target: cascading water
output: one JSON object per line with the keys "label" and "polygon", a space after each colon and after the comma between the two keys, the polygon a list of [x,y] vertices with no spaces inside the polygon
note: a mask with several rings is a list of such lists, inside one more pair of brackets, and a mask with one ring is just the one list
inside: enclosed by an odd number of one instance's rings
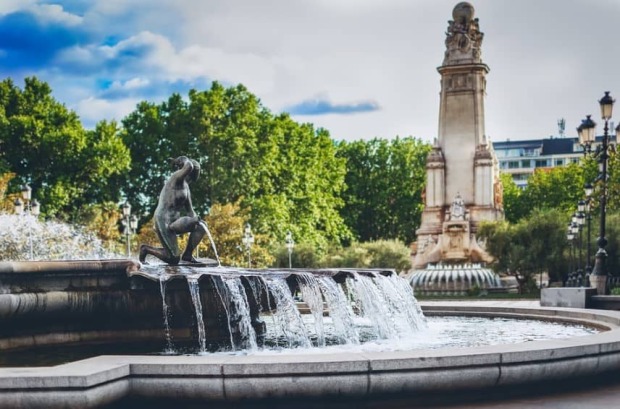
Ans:
{"label": "cascading water", "polygon": [[200,298],[198,276],[187,276],[187,280],[195,312],[196,318],[200,353],[206,352],[206,335],[202,309],[202,304]]}
{"label": "cascading water", "polygon": [[323,317],[324,309],[323,299],[320,287],[315,276],[309,273],[301,273],[297,275],[303,300],[309,307],[314,318],[315,329],[317,338],[317,345],[320,347],[325,346],[324,327]]}
{"label": "cascading water", "polygon": [[241,349],[254,350],[258,349],[256,337],[256,333],[251,323],[250,309],[247,297],[243,286],[239,277],[225,277],[224,281],[229,292],[229,300],[233,303],[233,308],[228,317],[229,322],[236,322],[238,327],[238,331],[240,335],[240,340],[239,345]]}
{"label": "cascading water", "polygon": [[[204,291],[211,291],[208,296],[221,303],[220,311],[225,315],[224,336],[229,338],[228,346],[222,344],[219,350],[246,351],[250,352],[264,349],[301,348],[323,347],[333,345],[359,345],[369,341],[410,339],[416,331],[426,327],[426,321],[407,281],[392,275],[385,276],[378,273],[346,271],[346,277],[335,280],[333,273],[247,270],[222,267],[177,267],[177,274],[160,273],[155,266],[144,269],[141,273],[148,276],[157,274],[161,290],[167,350],[173,349],[169,325],[170,311],[166,301],[166,283],[173,279],[185,279],[188,284],[198,332],[198,353],[204,353],[209,332],[214,321],[206,326],[203,314]],[[297,289],[310,314],[300,314],[300,303],[292,296]],[[264,328],[259,334],[256,328]]]}
{"label": "cascading water", "polygon": [[318,282],[326,302],[333,325],[334,329],[334,335],[339,343],[346,343],[359,344],[359,334],[353,320],[354,314],[350,304],[342,288],[330,277],[319,277]]}
{"label": "cascading water", "polygon": [[[409,274],[409,280],[416,293],[423,294],[464,294],[468,291],[476,287],[480,290],[497,289],[502,289],[502,281],[498,275],[491,270],[479,264],[447,265],[438,264],[436,265],[429,265],[424,269],[415,270]],[[508,291],[507,287],[504,291]]]}
{"label": "cascading water", "polygon": [[168,306],[166,302],[166,284],[167,274],[161,273],[159,281],[160,285],[160,289],[162,300],[162,308],[164,327],[164,331],[166,342],[166,353],[172,353],[173,349],[169,321],[169,310]]}
{"label": "cascading water", "polygon": [[310,347],[311,343],[306,329],[300,313],[294,300],[287,283],[284,278],[278,277],[266,277],[266,282],[269,290],[275,300],[275,307],[274,316],[281,332],[285,336],[288,347]]}

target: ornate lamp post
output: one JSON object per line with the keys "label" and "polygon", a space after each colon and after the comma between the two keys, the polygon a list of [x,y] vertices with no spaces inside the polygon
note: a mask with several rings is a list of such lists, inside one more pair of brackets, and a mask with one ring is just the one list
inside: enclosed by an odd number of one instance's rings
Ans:
{"label": "ornate lamp post", "polygon": [[[607,287],[607,253],[605,249],[607,242],[605,235],[606,231],[607,174],[610,144],[609,123],[612,115],[614,100],[607,90],[599,102],[601,110],[601,117],[604,122],[604,131],[601,145],[597,147],[593,154],[598,160],[600,173],[597,179],[601,182],[600,208],[600,225],[599,236],[597,240],[598,250],[596,254],[594,267],[590,276],[590,286],[595,287],[599,295],[605,295]],[[595,139],[595,124],[588,115],[587,117],[577,129],[579,136],[580,142],[584,147],[584,154],[592,154],[591,146]],[[620,133],[620,127],[618,127],[615,132]]]}
{"label": "ornate lamp post", "polygon": [[591,211],[591,197],[593,192],[593,188],[591,184],[587,183],[584,188],[586,198],[584,207],[587,224],[586,243],[587,241],[586,250],[586,263],[585,270],[586,276],[588,280],[592,270],[591,263],[591,244],[590,240],[591,236],[591,218],[592,220]]}
{"label": "ornate lamp post", "polygon": [[[21,190],[23,201],[18,198],[14,201],[15,213],[18,215],[30,215],[36,218],[40,215],[40,204],[36,199],[31,201],[32,195],[32,191],[31,187],[27,184],[22,186]],[[32,233],[32,226],[29,222],[28,228],[29,250],[29,256],[30,260],[34,260],[33,246]]]}
{"label": "ornate lamp post", "polygon": [[138,225],[138,220],[136,215],[131,215],[131,205],[126,201],[122,207],[122,211],[124,219],[121,222],[124,228],[124,232],[126,236],[127,255],[128,259],[131,255],[131,235],[135,233],[137,229]]}
{"label": "ornate lamp post", "polygon": [[582,281],[583,273],[582,275],[581,264],[580,237],[580,230],[578,222],[577,214],[573,214],[572,221],[570,228],[576,243],[575,249],[576,257],[576,262],[577,268],[575,272],[574,279],[574,286],[580,286]]}
{"label": "ornate lamp post", "polygon": [[292,268],[292,254],[295,243],[293,239],[290,229],[287,233],[285,241],[286,242],[286,246],[288,253],[289,264],[289,268]]}
{"label": "ornate lamp post", "polygon": [[570,224],[569,227],[567,231],[567,239],[569,243],[570,249],[569,253],[570,255],[569,260],[570,258],[569,272],[567,276],[566,285],[564,286],[569,287],[573,286],[574,276],[574,266],[573,247],[574,233],[573,235],[572,230]]}
{"label": "ornate lamp post", "polygon": [[251,225],[248,223],[246,223],[244,231],[244,235],[242,239],[242,242],[246,249],[248,254],[248,268],[251,268],[251,248],[254,242],[254,237],[251,230]]}

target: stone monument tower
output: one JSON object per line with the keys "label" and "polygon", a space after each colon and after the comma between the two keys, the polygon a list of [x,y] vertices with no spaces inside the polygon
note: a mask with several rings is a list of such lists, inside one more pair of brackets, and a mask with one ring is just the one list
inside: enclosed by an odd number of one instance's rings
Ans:
{"label": "stone monument tower", "polygon": [[430,263],[462,263],[491,261],[489,257],[476,241],[475,234],[480,221],[503,219],[502,194],[497,161],[491,145],[485,134],[484,100],[486,92],[486,78],[489,68],[481,59],[481,46],[483,38],[472,4],[461,2],[454,7],[453,18],[449,23],[445,41],[446,49],[443,64],[438,69],[441,76],[441,86],[438,137],[426,163],[427,181],[421,227],[417,232],[417,252],[414,262],[414,268],[421,268]]}

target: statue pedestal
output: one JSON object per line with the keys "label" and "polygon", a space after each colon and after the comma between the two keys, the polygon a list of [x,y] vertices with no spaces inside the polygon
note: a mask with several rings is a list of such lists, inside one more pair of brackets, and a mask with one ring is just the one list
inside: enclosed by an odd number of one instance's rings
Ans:
{"label": "statue pedestal", "polygon": [[448,221],[443,223],[442,234],[440,237],[441,252],[443,261],[452,262],[458,262],[468,260],[470,256],[470,222],[465,220],[461,221]]}

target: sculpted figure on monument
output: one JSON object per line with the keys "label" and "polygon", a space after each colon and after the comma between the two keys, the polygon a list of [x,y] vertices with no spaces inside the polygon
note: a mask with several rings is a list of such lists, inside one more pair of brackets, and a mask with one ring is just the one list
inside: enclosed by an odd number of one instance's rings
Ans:
{"label": "sculpted figure on monument", "polygon": [[[193,263],[197,262],[192,255],[193,251],[202,240],[207,231],[207,226],[196,214],[192,206],[189,184],[197,180],[200,173],[200,166],[198,162],[183,156],[171,160],[171,164],[175,171],[165,183],[159,197],[159,202],[154,214],[154,228],[161,243],[161,248],[143,244],[140,248],[139,260],[144,263],[147,255],[152,255],[171,265],[176,265],[181,260]],[[183,254],[180,253],[177,236],[189,232],[189,239]]]}
{"label": "sculpted figure on monument", "polygon": [[479,62],[481,54],[480,51],[483,35],[479,29],[479,22],[477,18],[474,18],[475,11],[472,5],[466,2],[461,2],[454,7],[453,12],[453,16],[454,20],[449,21],[445,39],[446,48],[444,64],[457,63],[465,58]]}
{"label": "sculpted figure on monument", "polygon": [[464,202],[462,198],[458,192],[451,205],[450,214],[450,220],[465,220],[465,215],[466,215]]}

